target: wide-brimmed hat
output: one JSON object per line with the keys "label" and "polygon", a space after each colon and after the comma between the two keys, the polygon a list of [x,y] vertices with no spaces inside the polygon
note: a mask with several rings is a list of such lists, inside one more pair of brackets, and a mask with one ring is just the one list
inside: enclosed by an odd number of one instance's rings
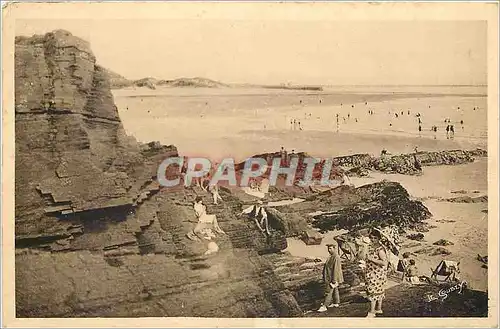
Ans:
{"label": "wide-brimmed hat", "polygon": [[388,241],[388,242],[395,251],[399,251],[399,247],[396,242],[396,238],[394,235],[394,229],[390,227],[385,227],[383,228],[378,227],[374,228],[373,229],[378,232],[384,239]]}

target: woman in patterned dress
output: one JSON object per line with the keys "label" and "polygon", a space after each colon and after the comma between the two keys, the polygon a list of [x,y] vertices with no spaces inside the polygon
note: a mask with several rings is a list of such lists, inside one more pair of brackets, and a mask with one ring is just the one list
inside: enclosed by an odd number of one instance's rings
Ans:
{"label": "woman in patterned dress", "polygon": [[389,250],[394,247],[394,242],[392,242],[390,236],[383,231],[377,229],[373,229],[370,235],[371,244],[366,261],[366,282],[367,296],[370,301],[370,310],[368,313],[367,317],[375,317],[375,314],[382,314],[382,302],[385,297],[385,288],[387,281],[387,273],[389,261]]}

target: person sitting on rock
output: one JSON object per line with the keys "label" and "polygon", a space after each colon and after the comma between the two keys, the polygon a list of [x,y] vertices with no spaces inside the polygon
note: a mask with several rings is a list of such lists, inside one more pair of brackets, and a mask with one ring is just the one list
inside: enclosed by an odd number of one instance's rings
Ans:
{"label": "person sitting on rock", "polygon": [[223,201],[223,200],[219,193],[219,189],[217,184],[213,184],[215,185],[209,185],[208,189],[211,193],[213,197],[214,204],[216,205],[218,204],[218,200]]}
{"label": "person sitting on rock", "polygon": [[215,215],[208,215],[206,212],[206,206],[202,203],[202,198],[198,196],[195,200],[194,206],[194,210],[196,215],[198,219],[198,222],[193,231],[188,233],[188,238],[195,240],[204,238],[204,230],[209,229],[216,233],[225,234],[225,233],[219,226]]}
{"label": "person sitting on rock", "polygon": [[418,270],[414,259],[410,259],[409,261],[409,265],[406,270],[405,276],[406,276],[408,281],[413,284],[417,284],[420,282],[418,274]]}
{"label": "person sitting on rock", "polygon": [[341,185],[350,186],[354,186],[354,184],[352,184],[349,178],[344,171],[343,173],[342,171],[341,184]]}
{"label": "person sitting on rock", "polygon": [[268,222],[268,216],[266,211],[263,206],[263,202],[259,200],[257,204],[254,207],[251,213],[252,216],[257,226],[262,232],[268,234],[266,235],[270,235],[269,227]]}
{"label": "person sitting on rock", "polygon": [[402,281],[404,281],[406,277],[406,273],[408,268],[410,265],[410,261],[409,256],[410,258],[410,254],[409,252],[405,252],[404,254],[403,252],[403,259],[402,259],[399,261],[397,269],[398,271],[403,273],[402,277]]}

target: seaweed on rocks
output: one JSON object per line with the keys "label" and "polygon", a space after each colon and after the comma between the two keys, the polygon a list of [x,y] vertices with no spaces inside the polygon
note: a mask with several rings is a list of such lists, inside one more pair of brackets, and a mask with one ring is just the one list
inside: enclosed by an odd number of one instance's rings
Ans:
{"label": "seaweed on rocks", "polygon": [[354,194],[360,197],[359,201],[336,210],[318,215],[314,217],[313,226],[317,228],[322,232],[337,229],[357,230],[370,227],[394,225],[402,229],[415,227],[423,221],[430,218],[431,214],[427,208],[419,201],[411,200],[409,194],[399,183],[386,181],[367,185],[355,189]]}

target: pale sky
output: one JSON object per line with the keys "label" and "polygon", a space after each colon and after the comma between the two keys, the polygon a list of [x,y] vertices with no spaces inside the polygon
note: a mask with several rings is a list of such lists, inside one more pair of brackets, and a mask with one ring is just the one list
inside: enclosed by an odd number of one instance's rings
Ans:
{"label": "pale sky", "polygon": [[55,29],[64,29],[90,42],[99,64],[131,79],[151,76],[162,79],[172,79],[182,77],[204,77],[231,83],[276,83],[358,85],[402,84],[431,85],[458,84],[475,85],[487,83],[487,21],[310,21],[274,20],[175,20],[171,19],[125,20],[49,20],[16,20],[16,35],[42,34]]}

